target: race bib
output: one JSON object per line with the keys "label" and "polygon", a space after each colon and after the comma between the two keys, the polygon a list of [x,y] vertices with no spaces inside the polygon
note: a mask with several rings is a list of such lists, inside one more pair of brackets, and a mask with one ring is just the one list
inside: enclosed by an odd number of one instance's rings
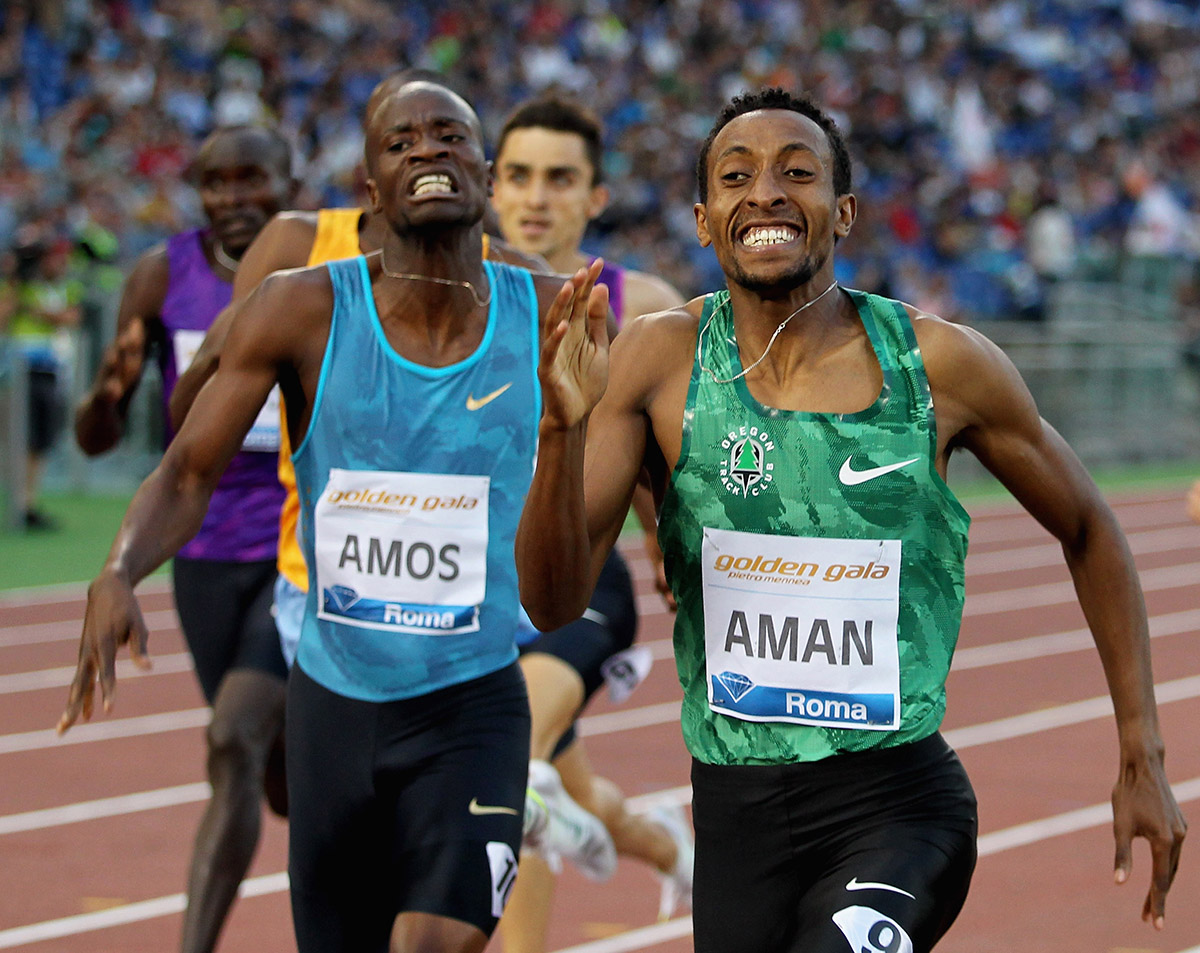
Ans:
{"label": "race bib", "polygon": [[332,469],[314,511],[316,569],[319,618],[364,628],[431,635],[471,632],[479,629],[479,608],[486,594],[489,477]]}
{"label": "race bib", "polygon": [[608,657],[601,665],[600,670],[607,686],[610,699],[614,704],[622,704],[649,674],[653,661],[653,654],[647,646],[636,645]]}
{"label": "race bib", "polygon": [[893,730],[899,726],[899,669],[897,631],[901,545],[900,540],[855,540],[791,537],[704,528],[702,573],[708,696],[711,709],[739,719],[873,730]]}
{"label": "race bib", "polygon": [[[278,452],[280,445],[280,390],[276,385],[270,392],[243,442],[242,450],[258,452]],[[198,330],[179,330],[173,334],[173,346],[177,373],[181,376],[190,367],[198,352],[206,333]]]}

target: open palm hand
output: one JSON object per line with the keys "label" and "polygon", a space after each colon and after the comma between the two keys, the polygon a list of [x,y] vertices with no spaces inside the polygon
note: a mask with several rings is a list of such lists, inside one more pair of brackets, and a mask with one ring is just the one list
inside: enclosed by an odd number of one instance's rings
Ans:
{"label": "open palm hand", "polygon": [[543,391],[543,423],[566,430],[575,426],[585,419],[598,402],[606,389],[608,374],[608,292],[605,286],[595,284],[604,262],[598,258],[587,270],[581,269],[564,283],[543,318],[542,351],[538,371]]}

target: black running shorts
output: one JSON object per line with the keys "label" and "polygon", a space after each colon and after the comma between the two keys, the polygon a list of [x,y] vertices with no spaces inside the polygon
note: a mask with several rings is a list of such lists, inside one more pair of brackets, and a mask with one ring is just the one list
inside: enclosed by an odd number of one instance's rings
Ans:
{"label": "black running shorts", "polygon": [[495,673],[411,699],[380,703],[350,699],[327,690],[295,664],[289,682],[286,742],[289,805],[289,869],[294,923],[299,953],[386,953],[393,920],[402,912],[423,912],[466,921],[491,935],[514,882],[522,828],[529,753],[530,718],[523,676],[515,663]]}
{"label": "black running shorts", "polygon": [[915,743],[880,750],[834,756],[821,762],[768,766],[716,766],[693,761],[694,818],[696,846],[693,912],[696,953],[850,953],[922,953],[931,949],[952,923],[964,903],[976,860],[977,813],[974,794],[961,763],[939,734]]}
{"label": "black running shorts", "polygon": [[254,669],[286,680],[288,671],[271,611],[276,570],[275,560],[242,562],[175,557],[173,564],[174,595],[181,626],[192,656],[199,681],[207,702],[212,705],[222,679],[232,669]]}
{"label": "black running shorts", "polygon": [[[519,646],[522,655],[535,652],[551,655],[563,661],[576,671],[583,682],[584,696],[581,708],[604,683],[603,665],[610,657],[630,647],[636,637],[638,618],[632,581],[623,557],[614,548],[604,563],[589,605],[583,616],[563,627],[540,635],[532,641]],[[554,755],[561,753],[576,738],[573,724],[556,745]]]}
{"label": "black running shorts", "polygon": [[51,369],[31,368],[29,372],[28,411],[28,450],[34,454],[44,454],[51,449],[62,429],[65,419],[65,405],[57,372]]}

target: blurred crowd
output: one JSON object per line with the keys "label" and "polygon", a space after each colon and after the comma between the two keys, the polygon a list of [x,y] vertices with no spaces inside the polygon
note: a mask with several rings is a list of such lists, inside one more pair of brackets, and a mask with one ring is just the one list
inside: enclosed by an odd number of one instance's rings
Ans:
{"label": "blurred crowd", "polygon": [[608,126],[606,172],[615,200],[596,225],[589,249],[698,293],[721,284],[715,261],[694,240],[695,154],[722,102],[746,88],[775,84],[808,91],[835,114],[852,147],[861,221],[839,253],[843,283],[888,293],[955,320],[1043,316],[1047,288],[1072,275],[1104,276],[1130,255],[1181,263],[1184,276],[1200,257],[1200,14],[1195,3],[1170,0],[527,0],[257,0],[239,5],[211,0],[8,0],[0,9],[0,247],[6,274],[66,247],[82,291],[100,293],[143,249],[201,218],[184,173],[196,142],[215,125],[276,120],[296,147],[303,206],[353,205],[361,200],[361,113],[373,84],[398,66],[417,65],[443,71],[479,110],[491,143],[511,105],[549,86],[572,90],[598,110]]}

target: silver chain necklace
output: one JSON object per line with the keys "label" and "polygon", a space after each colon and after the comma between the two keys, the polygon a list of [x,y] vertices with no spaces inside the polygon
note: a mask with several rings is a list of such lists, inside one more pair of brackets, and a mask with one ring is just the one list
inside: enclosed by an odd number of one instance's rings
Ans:
{"label": "silver chain necklace", "polygon": [[464,287],[470,291],[478,307],[486,307],[490,304],[493,294],[493,288],[489,284],[488,293],[485,299],[480,297],[473,283],[469,281],[449,279],[412,273],[400,273],[389,270],[386,264],[382,248],[380,254],[381,271],[389,278],[427,281],[444,285]]}
{"label": "silver chain necklace", "polygon": [[238,260],[229,255],[220,241],[214,241],[213,246],[213,252],[215,260],[232,273],[236,273],[239,264]]}
{"label": "silver chain necklace", "polygon": [[711,376],[715,384],[723,384],[731,383],[746,375],[765,359],[777,337],[794,317],[819,301],[839,284],[835,279],[826,289],[817,296],[799,307],[780,323],[773,333],[760,357],[739,373],[728,379],[719,379],[711,368],[706,367],[703,362],[703,343],[704,337],[716,313],[716,308],[712,311],[698,337],[697,352],[697,358],[700,368]]}

